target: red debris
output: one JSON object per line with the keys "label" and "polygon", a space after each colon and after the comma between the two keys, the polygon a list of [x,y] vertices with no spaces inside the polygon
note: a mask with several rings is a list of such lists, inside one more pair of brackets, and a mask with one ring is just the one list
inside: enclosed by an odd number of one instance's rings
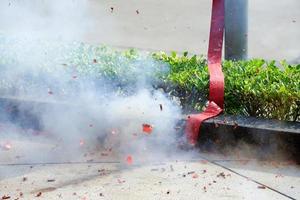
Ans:
{"label": "red debris", "polygon": [[82,139],[81,138],[79,143],[81,147],[82,146],[85,144],[85,141]]}
{"label": "red debris", "polygon": [[112,129],[111,132],[112,135],[116,135],[118,132],[118,130],[116,129]]}
{"label": "red debris", "polygon": [[1,146],[3,150],[9,150],[13,147],[12,146],[10,142],[7,142],[2,145]]}
{"label": "red debris", "polygon": [[203,164],[207,164],[209,162],[205,160],[201,160],[200,163]]}
{"label": "red debris", "polygon": [[214,122],[215,128],[218,128],[220,125],[218,123]]}
{"label": "red debris", "polygon": [[233,130],[234,128],[235,130],[238,126],[237,122],[234,122]]}
{"label": "red debris", "polygon": [[130,165],[133,163],[133,159],[131,155],[128,155],[126,159],[127,164]]}
{"label": "red debris", "polygon": [[148,134],[152,134],[151,133],[153,129],[154,128],[150,125],[148,124],[144,124],[142,125],[143,129],[143,133],[144,132]]}
{"label": "red debris", "polygon": [[102,151],[101,156],[107,156],[110,155],[106,152],[103,152]]}
{"label": "red debris", "polygon": [[260,185],[256,188],[261,189],[266,189],[266,187],[262,185]]}
{"label": "red debris", "polygon": [[218,174],[217,177],[221,177],[225,179],[225,174],[226,173],[222,172]]}
{"label": "red debris", "polygon": [[124,183],[125,183],[125,180],[117,179],[117,180],[119,184]]}
{"label": "red debris", "polygon": [[281,174],[278,174],[274,177],[276,178],[285,177]]}
{"label": "red debris", "polygon": [[198,174],[194,173],[192,176],[193,179],[194,177],[194,179],[199,177]]}
{"label": "red debris", "polygon": [[36,197],[40,197],[42,194],[42,192],[38,192],[36,195]]}

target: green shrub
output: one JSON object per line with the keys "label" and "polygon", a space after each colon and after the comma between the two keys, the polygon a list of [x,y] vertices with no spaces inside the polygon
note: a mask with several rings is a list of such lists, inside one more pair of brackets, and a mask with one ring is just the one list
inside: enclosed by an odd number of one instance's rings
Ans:
{"label": "green shrub", "polygon": [[[136,84],[141,72],[148,80],[156,80],[152,82],[154,87],[162,89],[168,94],[179,98],[183,109],[186,113],[204,110],[203,109],[208,99],[209,78],[206,58],[202,56],[188,56],[187,51],[182,55],[177,55],[174,51],[169,55],[163,52],[154,53],[152,54],[142,53],[132,49],[125,51],[119,51],[105,47],[79,43],[65,46],[57,45],[54,49],[63,59],[71,73],[75,70],[78,75],[87,77],[87,80],[99,80],[104,79],[118,88],[122,94],[126,94],[130,93],[129,86]],[[223,70],[225,77],[225,113],[276,119],[285,120],[300,121],[300,64],[296,65],[290,65],[285,62],[277,63],[274,61],[269,62],[261,59],[252,59],[247,61],[240,61],[236,62],[228,61],[223,61]],[[16,53],[8,51],[6,56],[5,51],[2,57],[0,55],[0,67],[2,71],[8,68],[12,67],[18,63],[14,61]],[[42,67],[46,72],[46,76],[54,70],[54,65],[61,63],[59,58],[56,64],[49,56],[48,61],[43,63]],[[6,91],[5,88],[12,86],[5,80],[1,78],[0,91]],[[15,40],[6,45],[9,46],[15,44]],[[30,85],[33,80],[29,80],[27,84]],[[159,67],[167,68],[169,70],[163,70]],[[5,50],[5,45],[0,49]]]}
{"label": "green shrub", "polygon": [[[252,59],[248,61],[223,61],[223,70],[225,78],[225,113],[232,114],[237,114],[267,118],[285,120],[299,121],[300,116],[300,64],[296,65],[289,65],[284,61],[277,65],[275,61],[268,62],[261,59]],[[165,87],[167,92],[171,92],[174,95],[179,97],[185,109],[189,111],[197,110],[201,110],[208,98],[208,91],[209,79],[206,60],[201,56],[196,56],[188,57],[186,53],[180,56],[175,53],[168,55],[164,53],[157,53],[153,54],[154,58],[168,63],[170,67],[170,73],[165,77],[167,85],[173,85],[172,88]]]}

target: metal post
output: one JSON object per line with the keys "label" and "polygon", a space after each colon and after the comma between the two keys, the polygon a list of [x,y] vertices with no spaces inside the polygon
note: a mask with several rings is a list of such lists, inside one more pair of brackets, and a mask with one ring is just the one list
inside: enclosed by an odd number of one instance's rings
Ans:
{"label": "metal post", "polygon": [[243,60],[247,59],[248,43],[248,0],[225,0],[225,59],[230,60]]}

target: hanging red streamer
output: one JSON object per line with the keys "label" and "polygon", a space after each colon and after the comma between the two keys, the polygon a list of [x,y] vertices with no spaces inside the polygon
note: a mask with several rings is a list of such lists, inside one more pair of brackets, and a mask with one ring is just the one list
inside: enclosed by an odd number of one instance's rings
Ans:
{"label": "hanging red streamer", "polygon": [[216,116],[222,113],[224,104],[224,76],[222,70],[222,64],[221,66],[222,56],[223,37],[224,29],[224,16],[225,12],[224,7],[224,0],[213,0],[212,9],[211,23],[209,40],[208,55],[208,67],[210,79],[209,88],[209,103],[205,111],[201,112],[203,113],[189,115],[187,120],[186,129],[185,131],[190,144],[195,144],[198,139],[201,125],[203,121]]}

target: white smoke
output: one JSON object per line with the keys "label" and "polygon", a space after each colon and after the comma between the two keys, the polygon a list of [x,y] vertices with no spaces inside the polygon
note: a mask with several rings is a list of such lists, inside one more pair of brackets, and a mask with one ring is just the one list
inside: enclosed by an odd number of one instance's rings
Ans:
{"label": "white smoke", "polygon": [[[16,98],[29,100],[34,103],[29,106],[25,104],[18,107],[22,110],[29,110],[38,120],[42,134],[35,136],[36,130],[23,130],[18,126],[24,122],[9,120],[11,112],[1,113],[1,119],[8,119],[9,128],[1,131],[0,135],[1,143],[0,158],[9,161],[7,144],[12,144],[8,149],[16,155],[22,152],[22,161],[48,161],[60,159],[67,160],[78,159],[84,152],[99,150],[96,154],[104,151],[110,155],[120,156],[133,155],[135,160],[146,161],[154,156],[162,158],[175,148],[175,126],[180,116],[180,107],[165,94],[153,88],[156,83],[155,74],[160,73],[165,73],[168,67],[154,60],[148,55],[138,55],[136,59],[131,60],[122,55],[101,47],[82,44],[81,40],[92,25],[93,19],[88,13],[88,0],[71,0],[63,1],[56,0],[52,1],[0,1],[0,40],[1,96],[8,96]],[[151,133],[143,132],[143,124],[149,124],[152,128]],[[39,102],[46,102],[47,106],[43,107],[37,106]],[[114,79],[110,79],[104,74],[111,72]],[[114,77],[114,73],[123,75]],[[107,61],[111,56],[113,57],[111,61]],[[111,68],[107,69],[108,64]]]}

